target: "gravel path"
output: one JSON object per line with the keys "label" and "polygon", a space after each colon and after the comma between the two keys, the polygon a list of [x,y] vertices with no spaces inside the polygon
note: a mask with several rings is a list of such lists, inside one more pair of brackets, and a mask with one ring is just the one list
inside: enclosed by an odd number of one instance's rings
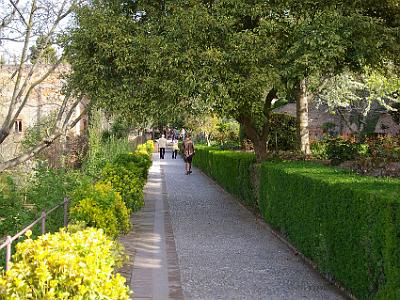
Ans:
{"label": "gravel path", "polygon": [[171,159],[170,153],[166,153],[166,159],[161,161],[154,155],[154,164],[159,165],[166,191],[180,272],[180,279],[185,299],[202,299],[206,300],[217,299],[324,299],[345,299],[341,293],[326,282],[270,232],[267,226],[258,220],[231,196],[198,170],[194,168],[192,175],[184,175],[184,163],[179,157],[176,161]]}

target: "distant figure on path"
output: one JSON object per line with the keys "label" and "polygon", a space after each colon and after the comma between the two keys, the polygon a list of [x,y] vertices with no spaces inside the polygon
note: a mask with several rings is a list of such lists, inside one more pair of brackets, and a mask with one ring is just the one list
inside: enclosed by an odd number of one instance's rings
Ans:
{"label": "distant figure on path", "polygon": [[175,127],[172,131],[172,140],[177,140],[179,137],[179,133],[177,129]]}
{"label": "distant figure on path", "polygon": [[172,151],[172,159],[177,159],[177,154],[179,149],[178,144],[178,140],[176,139],[173,140]]}
{"label": "distant figure on path", "polygon": [[191,139],[189,134],[186,134],[186,138],[183,144],[183,150],[185,165],[186,175],[188,175],[192,173],[191,169],[193,156],[194,156],[195,152],[193,141]]}
{"label": "distant figure on path", "polygon": [[164,159],[165,151],[165,150],[167,146],[167,139],[166,141],[165,136],[163,133],[161,137],[158,141],[158,145],[160,154],[160,159]]}
{"label": "distant figure on path", "polygon": [[186,136],[186,132],[184,128],[182,128],[181,131],[180,135],[182,139],[182,141],[185,141]]}

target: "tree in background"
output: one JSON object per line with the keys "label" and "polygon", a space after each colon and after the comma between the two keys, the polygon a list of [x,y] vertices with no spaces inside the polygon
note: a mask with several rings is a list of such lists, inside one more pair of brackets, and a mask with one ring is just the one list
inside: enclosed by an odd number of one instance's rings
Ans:
{"label": "tree in background", "polygon": [[[6,114],[0,121],[0,145],[4,142],[13,130],[15,122],[23,109],[27,106],[35,88],[56,72],[64,60],[65,53],[56,59],[53,46],[64,47],[68,40],[67,35],[69,25],[66,24],[74,6],[78,4],[78,0],[49,1],[45,0],[35,0],[25,1],[11,0],[3,4],[0,13],[0,42],[2,46],[11,42],[20,46],[21,53],[15,53],[17,59],[15,70],[9,74],[4,86],[0,86],[0,98]],[[75,94],[65,86],[59,91],[61,98],[56,114],[57,114],[54,128],[34,147],[8,161],[0,163],[0,171],[13,167],[33,157],[48,146],[76,124],[84,113],[74,117],[74,111],[81,101],[82,94]],[[6,86],[12,86],[12,92],[9,94],[4,91]],[[31,48],[31,57],[29,53],[29,47],[35,40],[37,44]],[[43,61],[48,64],[39,66]],[[30,64],[26,63],[33,56]]]}
{"label": "tree in background", "polygon": [[[371,114],[377,113],[386,112],[396,115],[398,109],[397,107],[400,101],[398,94],[400,87],[400,78],[391,70],[391,67],[387,67],[386,76],[375,70],[365,70],[364,74],[356,74],[348,72],[330,78],[324,91],[317,96],[317,104],[326,104],[332,114],[338,114],[348,129],[356,136],[364,134],[367,123],[371,118]],[[352,124],[356,124],[357,128],[353,128]]]}
{"label": "tree in background", "polygon": [[398,63],[399,43],[399,25],[400,7],[393,1],[332,1],[328,2],[302,1],[286,0],[288,1],[273,1],[271,5],[275,14],[272,21],[272,25],[267,34],[272,36],[271,40],[275,45],[279,63],[275,66],[280,72],[282,81],[288,87],[287,92],[296,98],[299,141],[300,149],[305,153],[309,153],[308,112],[308,102],[324,89],[327,83],[328,79],[349,70],[358,73],[363,72],[364,67],[369,67],[373,69],[384,69],[388,60]]}
{"label": "tree in background", "polygon": [[[52,47],[50,41],[46,43],[46,37],[44,36],[39,36],[36,40],[36,44],[30,47],[30,52],[29,59],[30,57],[30,62],[34,64],[37,62],[41,64],[55,64],[57,60],[56,50]],[[39,55],[40,53],[40,57],[39,59]]]}

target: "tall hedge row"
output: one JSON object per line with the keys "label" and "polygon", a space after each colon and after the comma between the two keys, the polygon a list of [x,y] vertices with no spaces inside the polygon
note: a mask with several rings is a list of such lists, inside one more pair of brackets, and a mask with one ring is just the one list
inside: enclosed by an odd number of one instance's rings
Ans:
{"label": "tall hedge row", "polygon": [[253,154],[233,151],[224,151],[206,147],[198,146],[196,148],[196,154],[193,161],[194,165],[198,167],[205,173],[212,178],[228,191],[237,197],[247,206],[256,207],[256,199],[252,182],[252,169],[255,162],[255,157]]}
{"label": "tall hedge row", "polygon": [[359,176],[346,172],[314,164],[298,162],[287,162],[285,163],[264,163],[261,168],[260,193],[260,209],[266,221],[282,233],[305,255],[315,262],[322,273],[328,274],[348,288],[358,299],[400,299],[400,181]]}
{"label": "tall hedge row", "polygon": [[[393,179],[381,179],[359,176],[345,171],[306,162],[266,162],[260,166],[258,195],[260,211],[267,223],[280,232],[300,251],[314,262],[320,271],[343,285],[359,299],[400,299],[400,181]],[[238,191],[250,190],[254,159],[248,154],[210,150],[200,148],[195,157],[196,164],[229,191],[245,202],[255,202],[254,194],[238,193]],[[245,160],[247,172],[239,173]]]}

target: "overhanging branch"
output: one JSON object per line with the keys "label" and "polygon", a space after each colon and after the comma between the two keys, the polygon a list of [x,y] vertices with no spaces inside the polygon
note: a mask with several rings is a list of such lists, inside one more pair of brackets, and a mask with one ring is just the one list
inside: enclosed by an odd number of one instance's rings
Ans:
{"label": "overhanging branch", "polygon": [[48,147],[58,138],[64,133],[74,127],[82,118],[87,112],[85,108],[79,116],[72,121],[69,125],[62,128],[57,128],[54,133],[45,139],[42,140],[38,145],[26,152],[10,160],[0,164],[0,172],[7,170],[27,161],[32,158],[38,154],[43,150]]}

